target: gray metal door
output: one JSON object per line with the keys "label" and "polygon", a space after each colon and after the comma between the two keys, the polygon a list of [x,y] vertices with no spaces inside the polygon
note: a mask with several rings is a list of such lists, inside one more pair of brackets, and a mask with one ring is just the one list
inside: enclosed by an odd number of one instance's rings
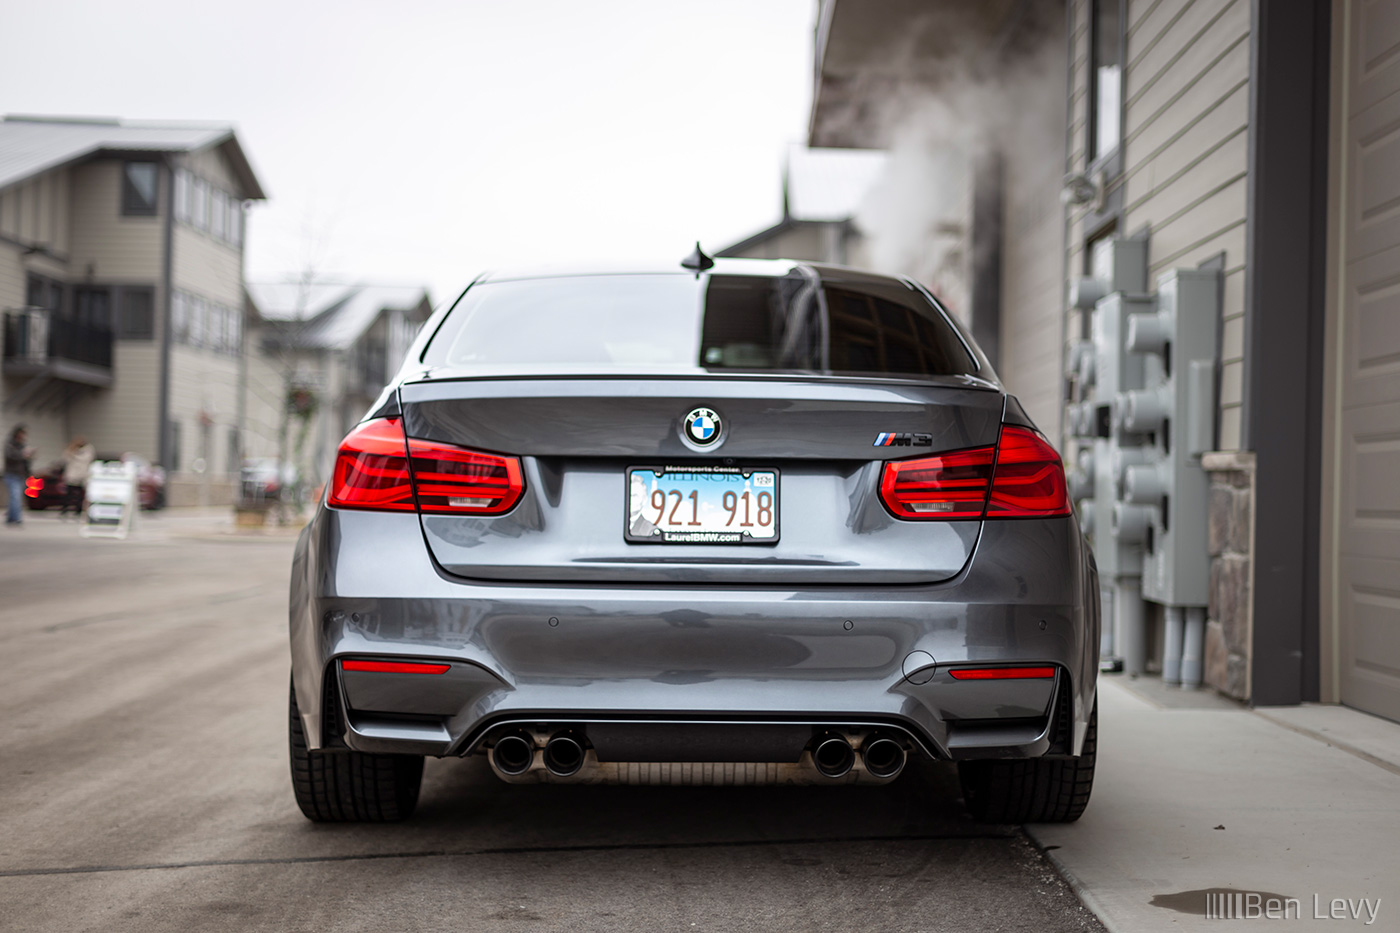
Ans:
{"label": "gray metal door", "polygon": [[1344,112],[1342,211],[1342,285],[1340,333],[1337,570],[1340,687],[1343,703],[1400,721],[1400,5],[1389,0],[1349,0],[1347,13]]}

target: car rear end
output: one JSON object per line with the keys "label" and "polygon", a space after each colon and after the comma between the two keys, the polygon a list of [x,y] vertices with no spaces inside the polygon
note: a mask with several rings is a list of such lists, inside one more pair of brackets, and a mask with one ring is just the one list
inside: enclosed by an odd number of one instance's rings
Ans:
{"label": "car rear end", "polygon": [[[963,761],[1077,762],[1091,738],[1098,621],[1093,567],[1069,509],[1060,460],[962,332],[912,283],[830,268],[774,264],[724,264],[708,273],[570,276],[479,282],[419,340],[402,377],[343,443],[326,500],[299,542],[293,578],[294,740],[302,742],[302,776],[353,760],[408,770],[376,812],[403,815],[401,788],[418,757],[483,754],[503,779],[675,783],[888,782],[912,755]],[[299,792],[309,816],[334,819],[328,804]],[[1008,778],[967,768],[975,786]]]}

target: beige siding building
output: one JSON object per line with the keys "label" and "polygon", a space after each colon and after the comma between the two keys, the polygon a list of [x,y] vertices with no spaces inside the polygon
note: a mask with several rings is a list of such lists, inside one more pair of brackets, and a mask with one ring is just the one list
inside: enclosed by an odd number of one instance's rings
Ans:
{"label": "beige siding building", "polygon": [[132,454],[166,468],[168,501],[177,504],[230,501],[247,423],[241,395],[247,372],[243,275],[244,205],[265,195],[230,127],[10,116],[0,123],[0,307],[6,316],[0,401],[6,424],[27,423],[40,467],[55,459],[72,435],[85,435],[102,455]]}
{"label": "beige siding building", "polygon": [[[949,219],[971,258],[968,316],[1007,384],[1080,473],[1109,476],[1108,486],[1083,486],[1085,523],[1099,550],[1121,533],[1109,517],[1123,501],[1124,467],[1096,465],[1093,452],[1133,422],[1123,400],[1097,396],[1094,321],[1107,321],[1121,301],[1159,308],[1163,275],[1176,271],[1216,285],[1214,298],[1197,297],[1192,325],[1215,354],[1192,365],[1191,406],[1133,440],[1177,458],[1169,469],[1206,475],[1208,495],[1151,503],[1202,531],[1192,563],[1209,554],[1205,594],[1179,604],[1156,596],[1146,608],[1148,670],[1169,670],[1182,650],[1163,621],[1176,612],[1203,613],[1202,663],[1207,684],[1254,703],[1342,702],[1400,720],[1400,421],[1400,90],[1400,6],[1380,0],[1313,0],[1287,5],[1224,0],[986,0],[820,0],[811,145],[883,149],[906,171],[890,177],[912,207],[902,215],[856,217],[857,232],[870,243],[899,234],[927,250],[928,232]],[[1170,341],[1152,378],[1175,378]],[[962,190],[972,208],[959,216],[949,190]],[[1160,562],[1150,535],[1140,552]]]}

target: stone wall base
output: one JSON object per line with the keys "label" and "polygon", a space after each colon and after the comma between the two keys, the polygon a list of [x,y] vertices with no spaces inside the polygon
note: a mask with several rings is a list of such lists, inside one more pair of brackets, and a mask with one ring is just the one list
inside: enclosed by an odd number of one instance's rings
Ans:
{"label": "stone wall base", "polygon": [[1210,476],[1209,541],[1211,564],[1208,618],[1204,650],[1204,679],[1208,684],[1227,696],[1246,701],[1250,699],[1250,667],[1252,652],[1252,571],[1255,458],[1251,452],[1211,452],[1203,456],[1203,467]]}

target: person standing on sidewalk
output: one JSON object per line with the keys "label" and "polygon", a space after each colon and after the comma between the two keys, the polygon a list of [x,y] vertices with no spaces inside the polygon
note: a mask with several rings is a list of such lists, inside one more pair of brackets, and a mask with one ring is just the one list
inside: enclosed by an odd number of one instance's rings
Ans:
{"label": "person standing on sidewalk", "polygon": [[34,448],[27,446],[27,431],[23,424],[15,426],[5,444],[4,451],[4,478],[8,493],[8,505],[6,524],[10,526],[18,526],[22,524],[22,505],[25,482],[30,472],[30,461],[35,453]]}
{"label": "person standing on sidewalk", "polygon": [[71,509],[76,518],[82,516],[85,488],[95,454],[93,446],[82,436],[77,435],[63,452],[62,459],[64,466],[63,475],[66,491],[65,498],[59,514],[61,519]]}

